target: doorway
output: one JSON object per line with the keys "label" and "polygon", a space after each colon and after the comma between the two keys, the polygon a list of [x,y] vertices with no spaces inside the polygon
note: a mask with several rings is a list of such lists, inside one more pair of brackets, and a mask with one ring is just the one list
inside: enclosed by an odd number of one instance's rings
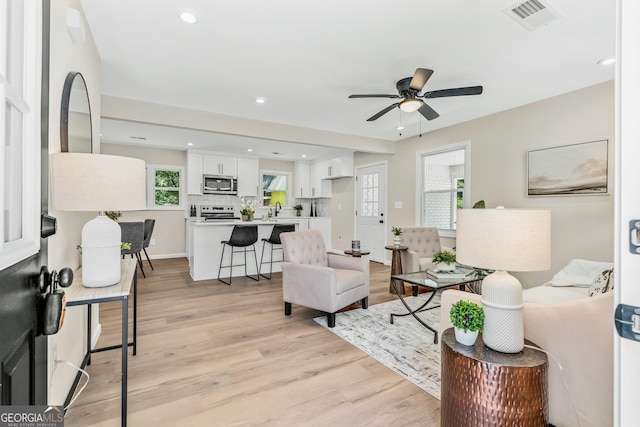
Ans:
{"label": "doorway", "polygon": [[45,108],[41,116],[41,105],[48,105],[48,75],[49,3],[36,1],[22,2],[14,1],[0,9],[0,33],[3,39],[9,41],[5,49],[0,49],[0,133],[3,137],[0,155],[0,224],[0,405],[45,405],[47,401],[47,337],[38,333],[40,291],[37,280],[41,267],[47,260],[47,242],[40,237],[40,218],[47,210],[47,195],[48,119]]}
{"label": "doorway", "polygon": [[370,261],[385,263],[385,250],[386,208],[386,189],[387,185],[386,178],[387,162],[380,163],[370,164],[356,167],[355,193],[356,197],[355,236],[361,243],[361,249],[370,251]]}

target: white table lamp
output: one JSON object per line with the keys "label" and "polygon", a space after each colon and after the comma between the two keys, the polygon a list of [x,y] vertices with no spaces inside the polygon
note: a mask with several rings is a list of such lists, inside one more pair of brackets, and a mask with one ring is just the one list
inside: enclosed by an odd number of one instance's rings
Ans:
{"label": "white table lamp", "polygon": [[145,197],[145,161],[138,159],[110,155],[83,153],[58,153],[50,156],[50,175],[52,206],[54,210],[69,211],[97,211],[100,215],[85,224],[82,231],[82,249],[83,285],[87,287],[100,287],[113,285],[119,283],[121,268],[121,228],[117,223],[104,215],[104,211],[116,211],[141,210],[146,208]]}
{"label": "white table lamp", "polygon": [[456,246],[457,261],[462,264],[496,271],[484,278],[482,285],[482,302],[485,313],[483,340],[488,347],[504,353],[518,353],[523,349],[524,341],[522,310],[522,288],[520,282],[506,271],[533,271],[548,270],[550,266],[550,210],[528,210],[506,209],[500,207],[496,209],[465,209],[458,211]]}

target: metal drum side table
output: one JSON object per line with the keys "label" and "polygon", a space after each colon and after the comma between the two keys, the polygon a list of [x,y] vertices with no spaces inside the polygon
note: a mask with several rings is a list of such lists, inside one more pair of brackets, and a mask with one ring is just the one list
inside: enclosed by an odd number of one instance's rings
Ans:
{"label": "metal drum side table", "polygon": [[[451,427],[484,426],[517,427],[547,426],[549,421],[548,398],[548,363],[546,354],[526,347],[522,352],[514,354],[501,353],[485,347],[480,334],[474,346],[466,346],[456,342],[453,328],[449,328],[442,333],[441,390],[441,426]],[[525,340],[528,345],[536,345]]]}

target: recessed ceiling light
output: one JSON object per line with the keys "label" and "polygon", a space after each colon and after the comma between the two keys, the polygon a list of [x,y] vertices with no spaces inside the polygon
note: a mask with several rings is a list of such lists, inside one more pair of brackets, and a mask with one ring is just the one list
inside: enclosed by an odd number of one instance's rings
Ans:
{"label": "recessed ceiling light", "polygon": [[253,150],[254,149],[250,148],[246,150],[249,152],[253,152]]}
{"label": "recessed ceiling light", "polygon": [[302,154],[301,156],[302,158],[306,158],[307,157],[306,154]]}
{"label": "recessed ceiling light", "polygon": [[398,130],[402,130],[405,128],[402,126],[397,126],[396,130],[397,129]]}
{"label": "recessed ceiling light", "polygon": [[181,10],[183,11],[178,11],[178,15],[181,20],[186,23],[193,24],[197,23],[198,19],[197,18],[193,12],[187,11]]}
{"label": "recessed ceiling light", "polygon": [[259,104],[263,104],[265,103],[265,99],[261,97],[257,97],[259,98],[256,98],[255,102]]}
{"label": "recessed ceiling light", "polygon": [[603,66],[610,65],[614,63],[615,63],[615,58],[604,58],[606,59],[602,59],[597,62],[598,64]]}
{"label": "recessed ceiling light", "polygon": [[193,143],[189,142],[186,144],[189,146],[193,146]]}

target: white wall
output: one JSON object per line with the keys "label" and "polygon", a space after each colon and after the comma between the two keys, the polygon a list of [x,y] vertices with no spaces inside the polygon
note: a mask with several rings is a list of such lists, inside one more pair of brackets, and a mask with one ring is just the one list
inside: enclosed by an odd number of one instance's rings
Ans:
{"label": "white wall", "polygon": [[[60,152],[60,115],[62,90],[66,76],[71,71],[78,71],[83,74],[88,89],[91,112],[94,151],[99,152],[100,112],[101,73],[100,66],[100,59],[91,34],[87,29],[85,43],[76,44],[72,41],[66,26],[67,6],[80,10],[84,20],[81,4],[79,0],[57,0],[50,2],[50,35],[49,150],[51,154]],[[49,337],[49,389],[48,400],[49,404],[62,404],[76,373],[73,369],[64,364],[56,364],[53,356],[57,353],[57,358],[79,365],[85,352],[86,322],[86,306],[67,308],[64,325],[58,334]],[[64,267],[69,267],[75,270],[80,266],[80,255],[76,247],[80,242],[81,227],[97,213],[58,212],[49,208],[49,213],[58,219],[58,233],[48,239],[48,270],[58,270]],[[96,315],[93,324],[96,331],[99,326]]]}
{"label": "white wall", "polygon": [[[410,226],[418,224],[415,212],[416,188],[416,151],[471,140],[471,202],[484,199],[489,207],[500,205],[512,208],[551,209],[552,217],[552,271],[518,274],[524,286],[532,286],[546,281],[572,258],[582,258],[613,262],[613,180],[609,180],[611,194],[602,196],[565,196],[530,198],[526,196],[526,159],[528,150],[606,139],[610,141],[610,174],[613,168],[614,126],[614,82],[608,82],[464,123],[398,142],[396,155],[391,156],[357,153],[354,161],[357,166],[385,159],[389,160],[388,226]],[[334,203],[343,203],[343,211],[333,210],[334,235],[339,232],[348,237],[353,234],[352,211],[344,210],[344,205],[353,200],[353,180],[338,186],[334,183]],[[393,209],[394,201],[403,201],[403,209]],[[445,246],[455,246],[454,241],[444,240]]]}

